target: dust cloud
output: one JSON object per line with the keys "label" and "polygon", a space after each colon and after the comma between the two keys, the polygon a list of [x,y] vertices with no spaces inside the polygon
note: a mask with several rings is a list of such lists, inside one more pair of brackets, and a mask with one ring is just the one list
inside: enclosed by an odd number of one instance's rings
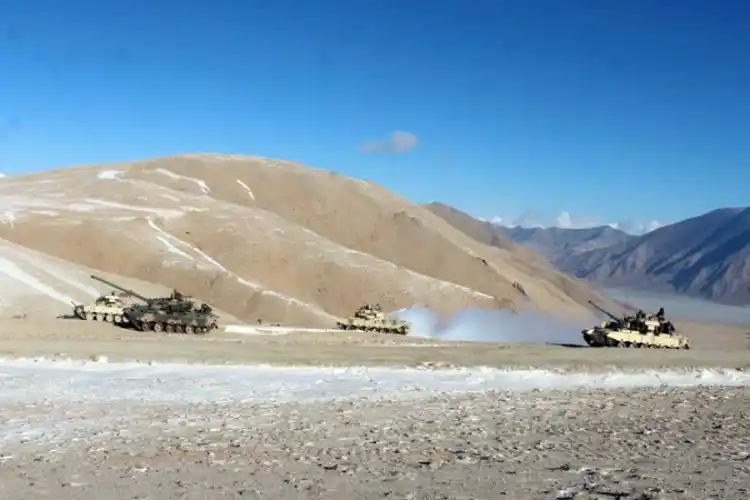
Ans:
{"label": "dust cloud", "polygon": [[429,308],[417,307],[396,312],[395,316],[402,320],[410,321],[412,325],[410,336],[450,340],[493,342],[523,342],[584,345],[580,332],[584,328],[592,325],[579,324],[530,311],[523,311],[516,314],[509,310],[493,310],[471,309],[463,310],[446,319],[441,319]]}

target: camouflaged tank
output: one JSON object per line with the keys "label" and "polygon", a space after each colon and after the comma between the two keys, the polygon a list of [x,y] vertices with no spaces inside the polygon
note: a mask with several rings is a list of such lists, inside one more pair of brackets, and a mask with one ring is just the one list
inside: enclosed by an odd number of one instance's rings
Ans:
{"label": "camouflaged tank", "polygon": [[125,294],[118,294],[115,290],[111,294],[105,295],[99,297],[89,304],[77,304],[72,301],[73,309],[73,315],[83,320],[108,322],[118,324],[128,323],[125,314],[125,310],[129,304],[124,298]]}
{"label": "camouflaged tank", "polygon": [[582,330],[582,334],[585,341],[591,347],[649,348],[658,349],[690,349],[689,342],[686,336],[677,333],[671,321],[665,320],[663,307],[656,313],[648,316],[640,310],[633,316],[625,316],[620,318],[603,309],[594,303],[589,301],[595,308],[608,316],[609,320],[603,321],[601,325]]}
{"label": "camouflaged tank", "polygon": [[218,317],[209,305],[204,303],[198,306],[192,298],[175,291],[168,297],[148,298],[93,275],[92,278],[109,285],[141,300],[145,303],[131,305],[124,310],[124,315],[133,327],[142,331],[148,331],[172,333],[205,334],[218,327]]}
{"label": "camouflaged tank", "polygon": [[392,318],[384,314],[378,304],[375,305],[365,304],[357,309],[353,315],[342,322],[337,322],[338,329],[349,330],[367,331],[390,334],[407,335],[412,327],[411,323]]}

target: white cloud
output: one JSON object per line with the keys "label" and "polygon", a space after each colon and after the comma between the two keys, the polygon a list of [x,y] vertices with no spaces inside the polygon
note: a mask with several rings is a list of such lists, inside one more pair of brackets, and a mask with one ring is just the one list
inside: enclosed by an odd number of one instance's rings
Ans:
{"label": "white cloud", "polygon": [[418,142],[417,136],[411,133],[397,130],[393,132],[389,138],[381,140],[371,140],[360,145],[360,152],[375,154],[399,154],[407,152],[415,148]]}
{"label": "white cloud", "polygon": [[496,217],[487,218],[479,217],[474,217],[478,220],[483,222],[487,222],[494,225],[503,226],[503,218],[498,216],[494,216]]}
{"label": "white cloud", "polygon": [[556,226],[562,228],[569,228],[573,226],[573,223],[570,216],[569,212],[561,212],[556,219]]}

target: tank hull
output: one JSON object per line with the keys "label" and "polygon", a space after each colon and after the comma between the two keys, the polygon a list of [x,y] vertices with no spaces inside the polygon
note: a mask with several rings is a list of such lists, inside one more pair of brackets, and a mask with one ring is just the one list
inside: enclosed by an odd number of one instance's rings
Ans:
{"label": "tank hull", "polygon": [[384,321],[386,322],[376,321],[359,320],[356,318],[350,318],[345,321],[337,323],[338,328],[342,330],[349,330],[373,332],[380,333],[398,335],[406,335],[409,333],[411,325],[405,322],[395,321]]}
{"label": "tank hull", "polygon": [[631,330],[619,330],[600,327],[595,327],[588,329],[582,330],[582,335],[585,342],[592,347],[644,348],[665,349],[690,349],[689,343],[686,337],[676,334],[656,334],[652,332],[643,333]]}
{"label": "tank hull", "polygon": [[342,321],[337,322],[338,328],[344,330],[350,330],[374,332],[378,333],[400,335],[407,335],[412,327],[410,322],[399,320],[383,313],[379,304],[374,305],[368,304],[364,304],[355,311],[353,315]]}
{"label": "tank hull", "polygon": [[171,333],[200,334],[206,334],[219,327],[215,316],[194,311],[180,312],[171,312],[148,310],[131,309],[126,311],[127,318],[134,328],[144,331],[149,331]]}
{"label": "tank hull", "polygon": [[98,321],[119,324],[124,324],[128,321],[125,314],[126,306],[95,304],[90,304],[86,305],[73,303],[73,315],[80,319],[90,321]]}

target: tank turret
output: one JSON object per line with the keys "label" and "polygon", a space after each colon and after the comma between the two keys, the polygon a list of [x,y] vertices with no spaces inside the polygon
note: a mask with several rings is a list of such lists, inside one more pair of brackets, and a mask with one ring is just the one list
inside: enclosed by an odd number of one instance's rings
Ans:
{"label": "tank turret", "polygon": [[130,305],[123,296],[113,291],[111,294],[99,296],[92,302],[88,304],[78,304],[72,301],[73,311],[73,315],[78,318],[89,321],[99,321],[120,324],[127,323],[127,318],[125,314],[125,309]]}

